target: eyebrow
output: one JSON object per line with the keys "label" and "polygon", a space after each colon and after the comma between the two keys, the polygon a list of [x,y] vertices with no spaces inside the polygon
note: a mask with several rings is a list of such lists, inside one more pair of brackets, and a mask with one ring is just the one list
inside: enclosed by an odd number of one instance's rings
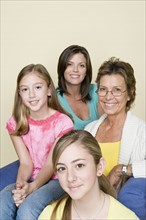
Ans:
{"label": "eyebrow", "polygon": [[[80,158],[75,160],[74,160],[70,163],[74,163],[77,162],[81,160],[84,160],[85,162],[85,159]],[[58,163],[55,165],[66,165],[63,163]]]}
{"label": "eyebrow", "polygon": [[[38,82],[32,85],[43,84],[42,82]],[[18,87],[28,87],[28,85],[21,85]]]}

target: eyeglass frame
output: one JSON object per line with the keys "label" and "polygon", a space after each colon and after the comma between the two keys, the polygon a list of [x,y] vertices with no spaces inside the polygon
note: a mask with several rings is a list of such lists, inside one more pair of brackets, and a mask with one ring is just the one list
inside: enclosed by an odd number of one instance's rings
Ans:
{"label": "eyeglass frame", "polygon": [[127,89],[123,91],[122,91],[119,89],[121,93],[120,95],[114,95],[112,89],[111,91],[109,90],[104,91],[106,92],[105,95],[99,95],[99,89],[97,89],[97,92],[100,97],[105,97],[108,93],[109,92],[115,97],[120,97],[122,94],[123,93],[127,91]]}

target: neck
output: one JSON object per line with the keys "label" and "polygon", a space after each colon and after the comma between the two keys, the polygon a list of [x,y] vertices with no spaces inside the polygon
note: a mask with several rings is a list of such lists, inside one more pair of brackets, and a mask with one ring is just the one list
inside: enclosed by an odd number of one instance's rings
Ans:
{"label": "neck", "polygon": [[113,125],[117,126],[117,124],[123,124],[125,121],[127,114],[125,111],[124,113],[123,113],[116,115],[108,115],[105,121],[107,125],[109,125],[111,127],[115,126]]}
{"label": "neck", "polygon": [[80,85],[65,85],[67,86],[67,90],[70,95],[70,96],[75,97],[79,97],[80,95]]}
{"label": "neck", "polygon": [[97,219],[98,215],[99,216],[103,209],[104,208],[105,200],[106,195],[102,192],[99,197],[98,200],[96,197],[96,202],[93,203],[93,200],[90,204],[88,199],[85,204],[85,202],[81,201],[77,201],[73,200],[72,203],[72,208],[74,215],[72,219],[77,219],[82,220],[86,219],[91,220]]}
{"label": "neck", "polygon": [[55,111],[53,109],[49,108],[46,109],[46,110],[39,112],[41,111],[37,112],[30,112],[30,117],[35,120],[43,120],[47,118],[53,113],[52,110]]}

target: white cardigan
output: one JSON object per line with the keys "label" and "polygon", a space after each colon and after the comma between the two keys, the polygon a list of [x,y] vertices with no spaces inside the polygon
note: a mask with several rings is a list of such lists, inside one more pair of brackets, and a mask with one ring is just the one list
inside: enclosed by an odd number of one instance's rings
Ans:
{"label": "white cardigan", "polygon": [[[131,111],[128,111],[127,115],[123,129],[121,140],[120,151],[119,155],[118,164],[123,164],[127,165],[128,164],[132,164],[132,169],[133,175],[135,178],[146,177],[146,122],[132,114]],[[85,128],[88,132],[89,132],[95,137],[97,130],[102,122],[104,121],[107,116],[108,115],[104,114],[99,119],[88,124]]]}

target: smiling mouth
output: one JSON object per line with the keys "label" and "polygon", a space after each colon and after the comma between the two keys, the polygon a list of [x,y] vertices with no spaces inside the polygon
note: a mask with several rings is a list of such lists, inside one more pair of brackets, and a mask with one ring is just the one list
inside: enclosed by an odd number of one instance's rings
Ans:
{"label": "smiling mouth", "polygon": [[70,76],[73,78],[79,78],[80,76],[76,74],[71,74]]}
{"label": "smiling mouth", "polygon": [[29,101],[29,104],[33,106],[37,105],[39,101],[37,100],[33,101]]}
{"label": "smiling mouth", "polygon": [[113,106],[117,104],[118,103],[110,103],[104,102],[105,105],[109,106]]}
{"label": "smiling mouth", "polygon": [[68,188],[73,191],[74,190],[75,190],[81,187],[81,185],[77,186],[69,186]]}

